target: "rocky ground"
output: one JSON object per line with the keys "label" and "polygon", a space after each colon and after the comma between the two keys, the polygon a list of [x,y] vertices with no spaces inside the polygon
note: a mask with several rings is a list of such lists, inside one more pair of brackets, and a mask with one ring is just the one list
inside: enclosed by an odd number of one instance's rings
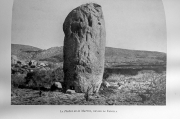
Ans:
{"label": "rocky ground", "polygon": [[42,92],[41,96],[39,90],[25,89],[16,88],[12,88],[11,97],[11,104],[14,105],[166,105],[166,73],[165,71],[161,73],[157,73],[153,71],[143,70],[144,71],[139,71],[137,75],[130,75],[114,74],[110,75],[107,79],[103,80],[108,83],[109,86],[102,86],[99,92],[99,94],[94,95],[90,95],[89,100],[90,101],[85,101],[84,93],[73,93],[71,94],[63,93],[59,91],[42,91]]}

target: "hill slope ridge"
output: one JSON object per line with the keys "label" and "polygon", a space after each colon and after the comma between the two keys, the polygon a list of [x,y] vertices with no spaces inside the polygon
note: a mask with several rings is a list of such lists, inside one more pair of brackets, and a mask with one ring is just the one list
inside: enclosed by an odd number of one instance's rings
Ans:
{"label": "hill slope ridge", "polygon": [[[106,47],[105,54],[105,65],[108,66],[128,65],[166,65],[166,53],[159,52],[153,51],[132,50],[127,49],[115,48],[110,47]],[[24,60],[29,60],[33,59],[43,61],[59,62],[63,62],[63,46],[59,47],[52,47],[46,50],[43,50],[39,48],[31,46],[18,44],[11,44],[11,55],[14,55],[18,57],[19,59]]]}

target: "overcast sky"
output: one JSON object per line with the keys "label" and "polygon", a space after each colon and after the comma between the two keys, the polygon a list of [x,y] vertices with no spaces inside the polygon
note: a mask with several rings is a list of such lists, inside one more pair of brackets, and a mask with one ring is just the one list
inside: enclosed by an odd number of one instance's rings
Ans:
{"label": "overcast sky", "polygon": [[166,37],[166,26],[165,15],[162,0],[92,0],[31,0],[14,0],[12,22],[12,43],[29,45],[45,49],[56,46],[63,46],[64,35],[63,28],[62,30],[63,23],[66,17],[71,10],[85,3],[92,2],[100,4],[102,7],[105,20],[106,34],[106,46],[127,49],[142,50],[155,51],[166,52],[166,46],[167,42]]}

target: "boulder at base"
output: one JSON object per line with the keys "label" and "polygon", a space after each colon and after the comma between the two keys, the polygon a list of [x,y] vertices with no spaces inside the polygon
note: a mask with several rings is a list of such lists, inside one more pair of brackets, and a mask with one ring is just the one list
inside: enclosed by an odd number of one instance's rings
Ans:
{"label": "boulder at base", "polygon": [[59,82],[54,82],[51,87],[51,89],[52,91],[57,90],[61,90],[62,88],[62,84]]}
{"label": "boulder at base", "polygon": [[80,93],[81,92],[85,92],[88,90],[86,89],[91,89],[90,92],[97,93],[99,89],[102,82],[104,67],[105,44],[106,39],[105,24],[102,9],[100,5],[93,3],[88,3],[90,4],[85,4],[78,7],[71,11],[66,18],[63,25],[63,30],[65,34],[64,43],[64,64],[63,66],[64,74],[65,90],[70,89],[70,87],[74,87],[75,91]]}
{"label": "boulder at base", "polygon": [[102,86],[107,88],[111,85],[106,81],[104,81],[102,84]]}
{"label": "boulder at base", "polygon": [[76,90],[70,90],[69,88],[66,92],[66,93],[71,94],[77,93],[74,91]]}

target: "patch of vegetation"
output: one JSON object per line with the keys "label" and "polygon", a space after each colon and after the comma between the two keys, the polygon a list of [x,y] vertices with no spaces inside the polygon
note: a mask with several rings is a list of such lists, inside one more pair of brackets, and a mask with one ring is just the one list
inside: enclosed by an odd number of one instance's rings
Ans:
{"label": "patch of vegetation", "polygon": [[17,74],[19,75],[11,75],[11,84],[12,88],[17,88],[21,86],[25,85],[25,79],[24,81],[25,75],[21,74]]}
{"label": "patch of vegetation", "polygon": [[62,81],[63,79],[63,74],[62,70],[58,69],[54,69],[56,70],[38,70],[30,72],[29,72],[26,74],[16,74],[12,75],[11,82],[12,87],[17,88],[21,88],[38,89],[46,90],[50,89],[51,85],[55,82]]}

